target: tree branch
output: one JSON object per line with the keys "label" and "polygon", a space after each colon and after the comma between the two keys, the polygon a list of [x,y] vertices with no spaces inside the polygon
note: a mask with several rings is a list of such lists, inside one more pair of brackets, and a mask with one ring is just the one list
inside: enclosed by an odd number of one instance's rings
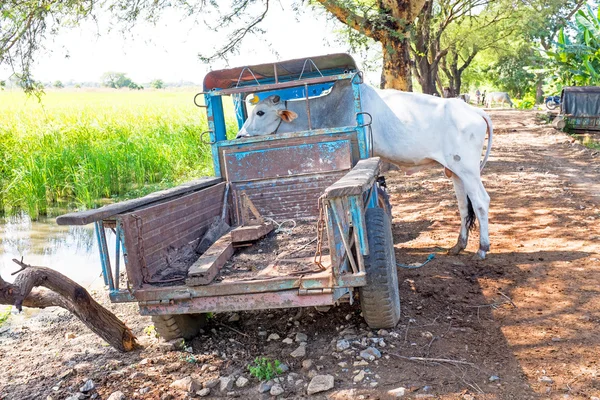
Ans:
{"label": "tree branch", "polygon": [[355,13],[335,0],[317,0],[323,7],[342,23],[371,38],[377,41],[381,40],[383,36],[382,30],[377,30],[371,21]]}

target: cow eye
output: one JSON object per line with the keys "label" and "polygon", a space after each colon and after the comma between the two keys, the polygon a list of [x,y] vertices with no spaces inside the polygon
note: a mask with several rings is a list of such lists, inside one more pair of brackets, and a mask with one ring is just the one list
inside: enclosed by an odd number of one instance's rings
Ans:
{"label": "cow eye", "polygon": [[259,116],[263,116],[265,114],[264,111],[257,111],[256,115],[257,114]]}

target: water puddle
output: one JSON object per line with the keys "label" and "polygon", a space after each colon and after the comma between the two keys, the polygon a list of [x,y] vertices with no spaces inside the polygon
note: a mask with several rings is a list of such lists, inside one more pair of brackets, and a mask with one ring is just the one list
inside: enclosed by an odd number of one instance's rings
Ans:
{"label": "water puddle", "polygon": [[[12,282],[16,276],[9,275],[20,268],[12,260],[13,258],[22,259],[26,264],[48,267],[58,271],[87,288],[94,286],[102,285],[100,260],[97,242],[92,224],[84,226],[61,226],[57,225],[54,218],[41,219],[33,222],[26,213],[15,216],[0,219],[0,274],[4,280]],[[114,259],[115,235],[111,232],[107,232],[108,249]]]}

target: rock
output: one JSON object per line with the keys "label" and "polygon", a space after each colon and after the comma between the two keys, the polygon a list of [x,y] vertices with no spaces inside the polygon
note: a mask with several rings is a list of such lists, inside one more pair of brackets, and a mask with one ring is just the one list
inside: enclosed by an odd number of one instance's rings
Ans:
{"label": "rock", "polygon": [[381,329],[376,333],[380,336],[386,336],[390,333],[388,331],[384,329]]}
{"label": "rock", "polygon": [[334,386],[334,377],[331,375],[318,375],[312,378],[308,386],[307,391],[308,395],[312,395],[316,393],[323,392],[332,389]]}
{"label": "rock", "polygon": [[341,362],[337,364],[339,365],[338,366],[342,368],[346,368],[348,366],[347,362]]}
{"label": "rock", "polygon": [[196,395],[200,397],[205,397],[209,395],[211,390],[210,388],[204,388],[196,392]]}
{"label": "rock", "polygon": [[361,370],[358,374],[353,377],[353,381],[356,383],[360,382],[364,379],[365,375],[365,374],[364,370]]}
{"label": "rock", "polygon": [[280,337],[277,333],[273,333],[268,336],[267,341],[275,340],[279,340],[280,338]]}
{"label": "rock", "polygon": [[242,388],[246,386],[248,384],[249,380],[243,376],[239,376],[235,383],[237,387]]}
{"label": "rock", "polygon": [[61,380],[66,378],[70,376],[75,372],[74,369],[69,369],[61,373],[58,377],[59,380]]}
{"label": "rock", "polygon": [[228,322],[236,322],[240,320],[240,317],[238,313],[234,313],[229,317]]}
{"label": "rock", "polygon": [[305,345],[301,345],[289,355],[295,358],[300,358],[305,357],[306,353],[306,347]]}
{"label": "rock", "polygon": [[551,384],[553,383],[553,379],[550,379],[552,378],[545,376],[541,376],[543,377],[539,378],[539,381],[543,383]]}
{"label": "rock", "polygon": [[86,398],[86,396],[85,395],[81,393],[77,393],[77,394],[69,396],[64,400],[82,400]]}
{"label": "rock", "polygon": [[296,332],[295,341],[298,342],[306,342],[308,339],[307,335],[303,333],[298,332],[297,334]]}
{"label": "rock", "polygon": [[164,367],[164,372],[171,373],[176,371],[182,368],[182,363],[180,362],[175,362],[170,364],[169,364]]}
{"label": "rock", "polygon": [[79,391],[83,393],[86,393],[91,391],[96,387],[91,379],[88,379],[84,384],[84,385],[80,387]]}
{"label": "rock", "polygon": [[373,347],[368,347],[368,348],[360,352],[360,357],[366,360],[371,361],[381,358],[381,354],[380,351]]}
{"label": "rock", "polygon": [[363,360],[359,361],[355,362],[354,361],[353,366],[357,367],[358,366],[365,366],[369,365],[367,361]]}
{"label": "rock", "polygon": [[302,368],[305,370],[310,370],[313,364],[313,361],[311,359],[307,359],[302,361]]}
{"label": "rock", "polygon": [[151,387],[144,387],[139,390],[139,393],[143,395],[144,394],[146,394],[150,392],[151,391]]}
{"label": "rock", "polygon": [[67,340],[74,339],[76,337],[75,333],[71,332],[67,332],[66,334],[65,332],[65,339]]}
{"label": "rock", "polygon": [[90,363],[79,363],[75,365],[74,365],[73,369],[78,373],[80,374],[92,369],[93,367],[94,366]]}
{"label": "rock", "polygon": [[147,376],[146,375],[146,374],[142,372],[136,371],[137,372],[133,372],[130,376],[129,379],[133,380],[136,379],[141,379]]}
{"label": "rock", "polygon": [[336,344],[336,350],[339,352],[343,351],[349,348],[350,347],[350,343],[347,340],[343,339],[342,340],[338,340]]}
{"label": "rock", "polygon": [[225,391],[229,391],[232,390],[234,383],[233,378],[231,377],[220,377],[220,390],[221,392]]}
{"label": "rock", "polygon": [[285,344],[292,344],[293,342],[294,341],[290,338],[287,338],[282,341]]}
{"label": "rock", "polygon": [[495,382],[500,380],[499,376],[493,375],[488,379],[490,383],[491,382]]}
{"label": "rock", "polygon": [[311,379],[319,375],[317,371],[313,369],[308,372],[308,377]]}
{"label": "rock", "polygon": [[126,400],[126,398],[123,392],[119,391],[118,391],[111,393],[107,400]]}
{"label": "rock", "polygon": [[279,366],[279,369],[281,372],[282,373],[288,372],[290,368],[289,367],[287,364],[283,363],[282,362]]}
{"label": "rock", "polygon": [[261,393],[265,393],[270,391],[274,383],[273,381],[268,381],[266,382],[262,382],[258,387],[258,392]]}
{"label": "rock", "polygon": [[393,389],[388,391],[387,393],[392,396],[397,397],[402,397],[407,394],[407,389],[403,387],[398,387],[400,388]]}
{"label": "rock", "polygon": [[203,385],[204,388],[213,388],[217,386],[220,382],[220,380],[219,378],[215,378],[204,382]]}
{"label": "rock", "polygon": [[270,392],[270,394],[273,396],[277,396],[283,394],[284,392],[284,391],[283,387],[279,384],[275,384],[271,387]]}
{"label": "rock", "polygon": [[169,387],[179,390],[181,390],[190,393],[195,393],[196,391],[200,389],[200,387],[196,381],[190,376],[189,376],[182,379],[177,380],[170,384]]}
{"label": "rock", "polygon": [[175,346],[171,343],[169,342],[159,341],[158,343],[158,347],[161,351],[166,352],[174,351],[176,350]]}
{"label": "rock", "polygon": [[173,400],[175,398],[172,394],[168,393],[164,393],[161,397],[160,399],[163,400]]}

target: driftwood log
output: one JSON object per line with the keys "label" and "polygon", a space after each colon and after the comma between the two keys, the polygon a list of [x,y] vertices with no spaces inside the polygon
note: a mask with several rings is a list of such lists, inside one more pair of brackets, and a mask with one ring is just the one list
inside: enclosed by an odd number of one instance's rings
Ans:
{"label": "driftwood log", "polygon": [[[13,305],[21,312],[22,306],[37,308],[43,308],[55,306],[63,308],[69,311],[82,321],[86,326],[116,349],[123,352],[131,351],[137,347],[136,339],[130,329],[111,312],[96,302],[84,288],[67,277],[54,270],[45,267],[31,266],[16,259],[12,260],[22,268],[13,274],[19,274],[12,284],[5,281],[0,277],[0,304]],[[40,286],[48,289],[36,288]]]}

